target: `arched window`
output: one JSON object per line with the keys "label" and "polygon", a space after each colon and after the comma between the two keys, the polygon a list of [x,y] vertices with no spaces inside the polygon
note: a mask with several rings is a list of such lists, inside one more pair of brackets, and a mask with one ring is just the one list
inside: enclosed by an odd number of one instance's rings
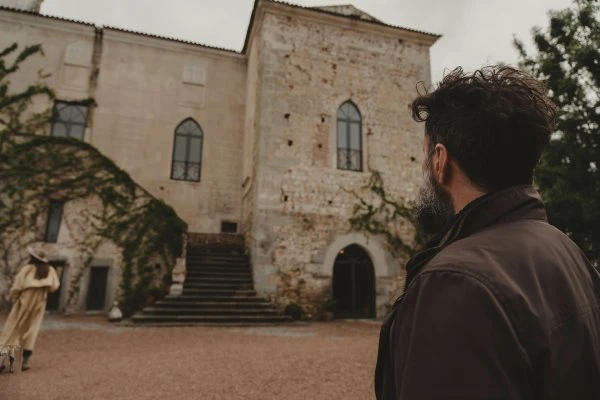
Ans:
{"label": "arched window", "polygon": [[351,101],[347,101],[340,106],[337,113],[337,169],[357,171],[362,171],[362,131],[361,116],[358,109]]}
{"label": "arched window", "polygon": [[175,131],[171,176],[172,180],[196,181],[200,181],[203,143],[203,132],[199,125],[192,119],[188,118],[178,125]]}

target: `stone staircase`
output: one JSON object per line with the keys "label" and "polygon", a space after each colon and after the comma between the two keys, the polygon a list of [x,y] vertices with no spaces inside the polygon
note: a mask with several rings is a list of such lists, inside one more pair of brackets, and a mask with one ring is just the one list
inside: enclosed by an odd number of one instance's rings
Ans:
{"label": "stone staircase", "polygon": [[249,260],[242,246],[233,244],[214,246],[192,244],[188,246],[186,276],[182,294],[178,296],[168,296],[133,316],[132,321],[137,324],[166,325],[253,325],[287,323],[292,321],[290,317],[282,314],[270,303],[255,293]]}

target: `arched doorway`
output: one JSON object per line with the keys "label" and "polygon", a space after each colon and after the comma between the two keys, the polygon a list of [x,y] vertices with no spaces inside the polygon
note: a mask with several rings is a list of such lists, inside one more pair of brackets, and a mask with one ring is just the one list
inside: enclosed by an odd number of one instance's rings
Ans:
{"label": "arched doorway", "polygon": [[359,245],[350,245],[340,251],[335,260],[333,272],[333,299],[336,304],[336,316],[342,318],[375,318],[375,277],[373,264],[368,254]]}

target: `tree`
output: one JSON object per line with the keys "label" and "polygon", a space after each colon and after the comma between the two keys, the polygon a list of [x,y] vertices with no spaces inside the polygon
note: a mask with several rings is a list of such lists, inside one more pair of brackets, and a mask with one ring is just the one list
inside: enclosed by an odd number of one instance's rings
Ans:
{"label": "tree", "polygon": [[533,55],[527,53],[522,42],[515,38],[514,43],[521,56],[520,66],[547,84],[549,95],[559,108],[557,132],[553,135],[536,171],[535,181],[546,203],[550,222],[565,232],[580,246],[596,266],[600,260],[600,153],[600,50],[600,3],[594,0],[575,0],[572,7],[558,12],[551,12],[549,29],[534,28],[533,37],[537,53]]}

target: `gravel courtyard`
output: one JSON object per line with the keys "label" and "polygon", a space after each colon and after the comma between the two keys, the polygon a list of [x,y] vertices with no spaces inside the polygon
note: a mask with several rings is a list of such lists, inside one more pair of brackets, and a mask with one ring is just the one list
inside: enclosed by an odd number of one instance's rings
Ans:
{"label": "gravel courtyard", "polygon": [[[4,373],[0,375],[0,399],[44,400],[179,399],[217,400],[320,399],[373,399],[373,373],[378,341],[379,324],[371,321],[341,321],[288,326],[229,328],[202,327],[162,328],[117,327],[109,324],[99,317],[46,317],[32,360],[32,371],[11,375]],[[0,317],[1,326],[5,317]]]}

